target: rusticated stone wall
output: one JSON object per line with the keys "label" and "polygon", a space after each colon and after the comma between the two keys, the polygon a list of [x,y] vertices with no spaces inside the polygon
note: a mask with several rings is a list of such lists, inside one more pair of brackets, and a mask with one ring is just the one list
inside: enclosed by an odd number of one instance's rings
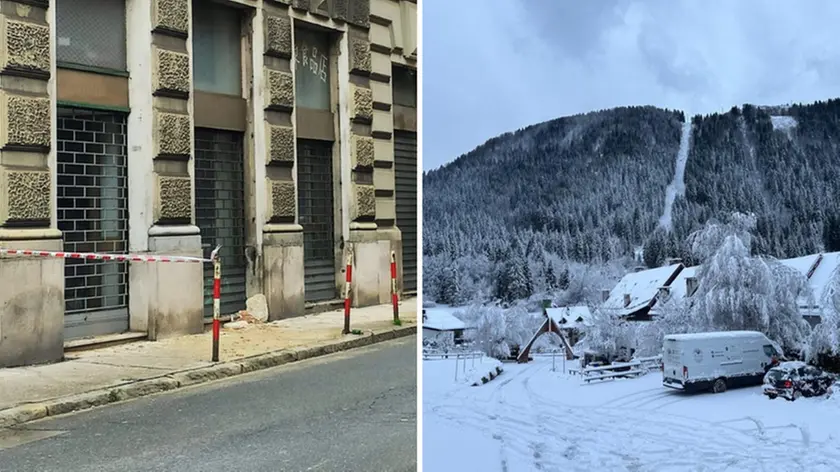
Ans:
{"label": "rusticated stone wall", "polygon": [[191,224],[193,217],[192,192],[193,181],[189,173],[189,162],[193,154],[192,122],[190,118],[189,99],[192,88],[190,62],[187,45],[190,28],[190,0],[151,0],[152,36],[152,74],[154,157],[155,163],[155,196],[154,223],[158,225],[176,225]]}
{"label": "rusticated stone wall", "polygon": [[374,182],[375,149],[372,128],[374,117],[374,108],[373,91],[371,87],[371,52],[368,31],[370,24],[370,1],[354,3],[353,11],[357,11],[365,17],[357,18],[348,25],[348,56],[350,75],[350,103],[351,137],[350,148],[352,172],[352,187],[350,216],[353,223],[371,223],[371,229],[375,229],[376,209],[376,202]]}
{"label": "rusticated stone wall", "polygon": [[48,89],[50,74],[50,32],[47,13],[48,1],[36,2],[29,1],[24,3],[7,2],[13,7],[0,9],[0,73],[3,77],[0,83],[0,151],[3,155],[0,171],[0,226],[7,228],[47,228],[54,226],[51,220],[53,204],[51,196],[52,174],[48,164],[48,154],[51,148],[51,123],[52,111]]}
{"label": "rusticated stone wall", "polygon": [[[50,82],[52,65],[50,27],[51,17],[50,2],[43,0],[4,1],[0,2],[0,120],[0,246],[7,248],[57,251],[63,248],[54,215],[55,210],[52,190],[55,182],[55,168],[50,166],[50,153],[52,149],[52,113]],[[60,259],[0,257],[0,338],[0,368],[59,361],[63,356],[64,304],[64,261]]]}
{"label": "rusticated stone wall", "polygon": [[266,222],[275,225],[292,224],[296,222],[297,200],[293,174],[295,162],[295,134],[292,117],[295,102],[294,83],[291,67],[291,62],[293,46],[292,21],[289,15],[289,1],[265,1],[264,6],[264,26],[263,74],[265,86],[264,104],[265,116],[266,157],[265,155],[267,196],[268,196]]}

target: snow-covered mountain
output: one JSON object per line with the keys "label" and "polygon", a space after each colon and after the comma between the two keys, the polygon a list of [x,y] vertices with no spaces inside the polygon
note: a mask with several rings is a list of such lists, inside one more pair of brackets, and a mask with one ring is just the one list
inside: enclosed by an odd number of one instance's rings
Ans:
{"label": "snow-covered mountain", "polygon": [[753,252],[784,258],[840,248],[840,99],[805,105],[735,107],[726,113],[691,117],[691,127],[684,127],[684,112],[648,107],[624,107],[557,119],[496,137],[451,163],[424,175],[424,291],[429,298],[448,298],[460,290],[462,298],[503,293],[512,282],[518,298],[557,284],[557,276],[569,267],[619,261],[626,265],[642,247],[646,266],[658,266],[670,257],[690,258],[683,240],[710,219],[736,211],[756,213],[758,221]]}

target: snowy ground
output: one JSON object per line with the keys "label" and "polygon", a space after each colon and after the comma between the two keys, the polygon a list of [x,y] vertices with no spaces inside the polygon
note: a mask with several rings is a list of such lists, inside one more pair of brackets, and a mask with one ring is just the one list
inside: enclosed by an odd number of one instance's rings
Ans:
{"label": "snowy ground", "polygon": [[432,378],[444,380],[438,383],[438,393],[448,393],[459,389],[463,386],[468,386],[481,381],[481,377],[487,377],[491,371],[495,374],[496,367],[502,367],[502,363],[495,359],[470,355],[466,355],[462,358],[456,354],[446,358],[438,355],[433,355],[427,360],[423,360],[424,378],[427,374]]}
{"label": "snowy ground", "polygon": [[424,470],[431,471],[600,471],[754,471],[775,470],[840,471],[840,394],[831,399],[769,400],[761,396],[759,387],[733,390],[717,395],[707,394],[687,395],[661,387],[661,376],[657,371],[640,378],[583,384],[578,376],[564,375],[559,359],[553,373],[551,357],[538,357],[527,365],[504,364],[504,373],[488,384],[473,388],[454,380],[454,365],[434,364],[441,361],[423,361],[423,450]]}

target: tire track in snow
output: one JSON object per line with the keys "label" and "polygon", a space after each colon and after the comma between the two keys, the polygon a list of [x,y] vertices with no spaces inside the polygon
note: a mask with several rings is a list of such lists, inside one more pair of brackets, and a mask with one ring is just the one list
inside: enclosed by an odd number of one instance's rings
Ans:
{"label": "tire track in snow", "polygon": [[670,231],[672,227],[672,218],[673,206],[677,196],[685,193],[685,169],[690,150],[690,145],[692,130],[691,118],[689,113],[684,112],[684,116],[685,122],[683,123],[679,148],[675,161],[675,171],[673,180],[666,189],[665,204],[663,213],[660,219],[660,226]]}
{"label": "tire track in snow", "polygon": [[[764,470],[766,465],[771,470],[792,459],[796,466],[807,466],[813,471],[818,465],[840,471],[840,455],[828,452],[830,444],[824,442],[822,451],[808,450],[802,458],[792,457],[790,445],[775,441],[769,441],[734,428],[723,427],[719,424],[692,418],[667,415],[669,420],[652,420],[650,411],[633,412],[620,408],[599,407],[587,408],[567,407],[567,411],[561,415],[553,414],[554,420],[573,428],[587,425],[586,432],[608,436],[611,441],[602,442],[605,446],[615,445],[617,450],[612,452],[623,458],[626,468],[636,470],[665,470],[672,467],[682,470],[703,464],[719,471],[715,465],[726,468],[733,467],[737,470],[749,470],[757,464]],[[646,439],[643,444],[660,443],[665,438],[667,447],[663,450],[647,450],[642,458],[632,455],[640,450],[626,445],[628,437],[632,446],[633,440]],[[544,397],[532,391],[531,395],[536,401],[534,407],[544,411],[556,411],[560,403]],[[599,418],[608,420],[610,426],[606,429],[593,423]],[[809,444],[806,434],[803,434],[803,446],[808,448]],[[696,460],[687,461],[683,459],[696,455]],[[651,426],[660,430],[656,433],[650,433]],[[656,464],[650,464],[652,458]]]}

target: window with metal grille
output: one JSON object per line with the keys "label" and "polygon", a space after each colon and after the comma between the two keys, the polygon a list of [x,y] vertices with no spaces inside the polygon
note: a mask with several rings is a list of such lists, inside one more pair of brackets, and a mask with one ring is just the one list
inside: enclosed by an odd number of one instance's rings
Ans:
{"label": "window with metal grille", "polygon": [[417,140],[416,133],[394,130],[394,155],[396,223],[402,234],[402,256],[403,290],[407,292],[417,291],[417,260],[418,256],[417,245],[417,197],[417,178],[418,174],[417,157]]}
{"label": "window with metal grille", "polygon": [[[70,252],[124,253],[128,245],[128,213],[126,143],[126,116],[122,114],[58,108],[57,162],[58,226],[64,236],[64,250]],[[125,310],[128,304],[127,275],[127,262],[66,259],[65,264],[65,289],[66,315],[103,310]]]}
{"label": "window with metal grille", "polygon": [[[245,253],[245,211],[243,139],[241,133],[199,128],[195,130],[196,223],[200,229],[206,257],[216,245],[221,245],[220,255],[222,264],[221,310],[223,314],[234,313],[245,308],[246,292],[247,260]],[[212,316],[212,266],[207,264],[205,278],[205,316]]]}
{"label": "window with metal grille", "polygon": [[311,302],[334,299],[337,295],[335,278],[334,217],[332,151],[333,142],[298,139],[297,153],[299,208],[299,221],[304,231],[304,260],[305,300]]}
{"label": "window with metal grille", "polygon": [[126,15],[125,0],[55,0],[56,16],[56,59],[59,64],[72,64],[121,71],[126,71]]}

